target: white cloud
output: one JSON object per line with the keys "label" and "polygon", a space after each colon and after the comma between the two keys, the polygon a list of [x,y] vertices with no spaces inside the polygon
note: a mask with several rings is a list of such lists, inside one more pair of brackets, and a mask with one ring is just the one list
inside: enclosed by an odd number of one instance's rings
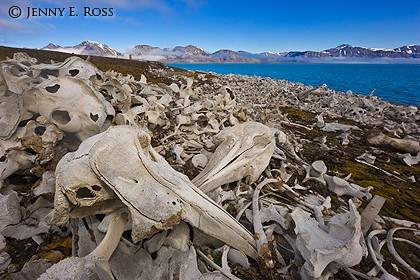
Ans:
{"label": "white cloud", "polygon": [[15,20],[11,20],[2,18],[0,18],[0,29],[4,30],[2,31],[13,32],[18,32],[23,33],[24,31],[24,25],[19,22]]}
{"label": "white cloud", "polygon": [[201,8],[202,7],[206,4],[206,0],[182,0],[182,1],[186,6],[186,8],[192,9],[196,10]]}

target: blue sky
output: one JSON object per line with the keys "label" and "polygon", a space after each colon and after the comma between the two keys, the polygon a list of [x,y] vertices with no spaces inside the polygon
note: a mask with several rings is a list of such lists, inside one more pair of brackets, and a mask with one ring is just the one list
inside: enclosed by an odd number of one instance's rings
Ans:
{"label": "blue sky", "polygon": [[[137,44],[147,44],[160,47],[171,47],[192,44],[211,52],[221,49],[244,50],[252,52],[301,50],[322,50],[346,43],[356,46],[394,48],[408,44],[420,44],[420,0],[390,1],[367,0],[339,1],[315,1],[273,1],[185,0],[66,0],[0,0],[0,45],[20,47],[40,48],[51,42],[64,46],[73,46],[85,40],[99,41],[121,51]],[[36,8],[65,8],[64,17],[31,17],[27,20],[27,7]],[[113,16],[88,17],[83,15],[84,7],[93,8],[113,8]],[[15,19],[11,18],[8,13],[11,6],[19,6],[22,10],[22,17]],[[75,6],[78,16],[69,17],[69,6]]]}

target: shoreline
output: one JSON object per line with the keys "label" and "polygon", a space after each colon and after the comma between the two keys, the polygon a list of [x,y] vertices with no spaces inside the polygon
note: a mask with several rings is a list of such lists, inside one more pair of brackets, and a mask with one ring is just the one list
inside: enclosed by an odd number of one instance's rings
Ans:
{"label": "shoreline", "polygon": [[[351,91],[358,94],[367,95],[373,93],[389,102],[415,106],[420,106],[420,101],[415,94],[420,88],[407,77],[413,76],[414,81],[418,76],[417,71],[418,65],[410,65],[400,64],[396,65],[374,64],[261,64],[213,64],[166,64],[170,66],[187,69],[195,71],[206,71],[221,74],[236,74],[284,80],[292,82],[298,82],[316,87],[325,84],[336,91],[344,92]],[[383,75],[389,75],[393,77],[385,80]],[[393,68],[398,66],[402,67],[398,71]],[[370,74],[369,78],[363,77]],[[375,76],[371,73],[377,73]]]}

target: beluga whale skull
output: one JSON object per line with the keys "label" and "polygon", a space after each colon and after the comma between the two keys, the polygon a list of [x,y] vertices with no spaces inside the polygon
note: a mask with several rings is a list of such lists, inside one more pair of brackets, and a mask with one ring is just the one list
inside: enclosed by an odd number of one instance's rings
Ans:
{"label": "beluga whale skull", "polygon": [[76,78],[66,77],[60,77],[56,79],[47,80],[33,88],[24,92],[23,97],[23,105],[29,111],[39,114],[58,127],[62,131],[75,134],[81,141],[100,132],[102,127],[105,123],[108,116],[114,116],[115,112],[111,105],[103,97],[99,92],[97,92],[84,81]]}
{"label": "beluga whale skull", "polygon": [[204,170],[196,177],[191,181],[201,190],[206,193],[210,192],[225,184],[243,179],[248,176],[250,183],[255,182],[268,165],[275,149],[275,139],[273,131],[267,126],[257,122],[245,122],[223,130],[217,135],[216,139],[222,141],[215,151],[214,154],[207,164]]}
{"label": "beluga whale skull", "polygon": [[[254,238],[242,225],[195,186],[191,182],[188,177],[174,170],[150,145],[151,137],[143,130],[128,126],[116,126],[109,128],[104,132],[85,140],[80,146],[78,151],[68,154],[59,162],[56,172],[57,183],[56,188],[54,221],[58,224],[66,224],[69,218],[112,212],[119,207],[126,207],[131,215],[132,223],[132,240],[137,242],[162,230],[170,229],[182,220],[199,229],[205,233],[218,239],[256,259],[255,242]],[[119,206],[116,200],[121,202]]]}

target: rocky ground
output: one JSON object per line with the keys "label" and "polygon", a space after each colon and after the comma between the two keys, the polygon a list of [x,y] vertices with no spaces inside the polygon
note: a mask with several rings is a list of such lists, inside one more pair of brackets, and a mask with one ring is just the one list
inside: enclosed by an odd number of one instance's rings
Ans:
{"label": "rocky ground", "polygon": [[[420,108],[387,103],[374,96],[365,97],[350,93],[338,93],[323,85],[317,88],[285,81],[266,78],[196,72],[169,67],[157,63],[90,57],[89,61],[102,71],[114,70],[124,75],[132,75],[135,80],[140,81],[143,75],[147,80],[147,84],[164,89],[174,83],[178,85],[187,84],[190,77],[193,82],[191,89],[195,94],[190,96],[189,105],[205,98],[217,100],[218,95],[226,99],[220,103],[227,108],[215,108],[212,112],[215,117],[206,119],[212,129],[221,129],[247,121],[256,121],[284,132],[291,147],[283,151],[288,160],[271,159],[267,173],[274,174],[276,169],[283,169],[286,173],[281,179],[290,186],[296,186],[292,190],[275,192],[263,191],[265,196],[280,203],[296,205],[297,196],[312,193],[331,198],[332,212],[338,213],[347,205],[348,195],[340,196],[314,181],[304,181],[307,174],[304,167],[321,160],[325,163],[329,175],[344,178],[349,175],[348,182],[366,188],[373,187],[370,194],[387,198],[378,216],[410,221],[418,225],[420,221],[420,196],[418,190],[420,186],[420,173],[418,140],[420,142]],[[43,233],[40,245],[32,238],[22,240],[6,237],[6,246],[4,250],[11,257],[11,262],[3,271],[2,278],[15,279],[11,274],[18,271],[30,260],[45,259],[54,263],[71,255],[71,234]],[[192,163],[192,157],[197,151],[188,155],[188,148],[184,147],[184,152],[177,153],[175,147],[180,146],[195,132],[174,114],[166,112],[166,116],[172,123],[165,125],[149,121],[146,125],[152,136],[152,146],[158,150],[174,168],[192,179],[202,170]],[[20,206],[26,208],[37,200],[32,191],[40,182],[43,169],[34,175],[27,172],[14,174],[7,178],[7,184],[14,185],[16,191],[21,197]],[[240,278],[249,279],[272,277],[284,277],[299,278],[298,265],[292,261],[293,257],[286,254],[286,264],[293,264],[286,274],[266,272],[267,267],[255,264],[247,271],[237,268],[232,271]],[[44,63],[63,61],[71,55],[62,53],[0,47],[0,61],[22,51]],[[413,276],[384,249],[384,269],[402,279],[409,279]],[[412,246],[398,241],[396,248],[405,261],[418,271],[420,254]],[[58,146],[62,150],[59,154],[77,149],[72,138],[66,135]],[[353,269],[366,272],[374,265],[371,259],[367,257]],[[396,225],[397,220],[382,219],[379,224],[388,230]],[[221,202],[232,215],[237,215],[235,202]],[[419,236],[403,232],[399,236],[420,244]],[[368,205],[369,199],[360,198],[359,213]],[[346,279],[350,276],[341,269],[335,276],[339,279]],[[43,194],[44,199],[53,202],[53,194]],[[396,144],[383,135],[404,141]],[[220,262],[220,255],[210,252],[216,262]],[[241,219],[250,230],[253,226],[245,219]],[[222,187],[227,192],[233,188],[232,184]],[[276,241],[280,244],[286,243],[276,234]],[[54,160],[48,168],[54,170],[55,164]],[[373,141],[378,138],[386,139],[379,143]],[[335,123],[346,125],[339,128]],[[287,233],[292,235],[292,227]],[[302,189],[296,188],[300,184]]]}

